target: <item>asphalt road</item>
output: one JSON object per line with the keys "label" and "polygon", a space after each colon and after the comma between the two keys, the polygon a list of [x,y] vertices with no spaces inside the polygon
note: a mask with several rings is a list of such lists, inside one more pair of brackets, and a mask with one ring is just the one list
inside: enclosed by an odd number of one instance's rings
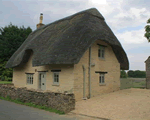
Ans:
{"label": "asphalt road", "polygon": [[77,120],[81,119],[74,116],[61,115],[57,114],[42,110],[35,108],[30,107],[28,106],[17,104],[12,102],[6,101],[0,99],[0,120]]}

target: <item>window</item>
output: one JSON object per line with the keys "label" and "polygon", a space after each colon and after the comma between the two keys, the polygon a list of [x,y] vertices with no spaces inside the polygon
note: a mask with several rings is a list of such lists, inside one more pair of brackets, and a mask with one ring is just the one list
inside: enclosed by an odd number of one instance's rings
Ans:
{"label": "window", "polygon": [[59,72],[53,72],[54,77],[53,78],[53,83],[59,85]]}
{"label": "window", "polygon": [[105,76],[104,75],[106,74],[100,74],[99,80],[99,84],[104,84],[105,82]]}
{"label": "window", "polygon": [[98,53],[98,57],[100,58],[104,58],[105,54],[104,56],[105,52],[105,47],[103,46],[99,46]]}
{"label": "window", "polygon": [[28,73],[26,74],[27,76],[27,84],[33,84],[33,73]]}

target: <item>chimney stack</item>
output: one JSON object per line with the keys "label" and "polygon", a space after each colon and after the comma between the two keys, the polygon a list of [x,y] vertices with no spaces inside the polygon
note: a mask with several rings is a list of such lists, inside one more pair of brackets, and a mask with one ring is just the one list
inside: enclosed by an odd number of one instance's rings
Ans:
{"label": "chimney stack", "polygon": [[43,19],[43,14],[41,12],[40,16],[40,20],[39,24],[35,25],[37,26],[37,29],[45,24],[42,23]]}

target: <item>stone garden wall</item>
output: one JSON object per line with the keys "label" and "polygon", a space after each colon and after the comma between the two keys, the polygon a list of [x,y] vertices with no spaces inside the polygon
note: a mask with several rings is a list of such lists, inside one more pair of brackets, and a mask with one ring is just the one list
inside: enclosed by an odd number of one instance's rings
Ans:
{"label": "stone garden wall", "polygon": [[47,92],[38,92],[33,90],[29,90],[26,88],[17,88],[12,85],[14,84],[2,85],[0,83],[0,96],[5,97],[9,96],[12,99],[18,99],[23,102],[31,102],[37,105],[40,105],[48,107],[59,110],[65,112],[65,113],[70,112],[70,111],[75,109],[75,103],[74,94],[65,94],[61,93]]}

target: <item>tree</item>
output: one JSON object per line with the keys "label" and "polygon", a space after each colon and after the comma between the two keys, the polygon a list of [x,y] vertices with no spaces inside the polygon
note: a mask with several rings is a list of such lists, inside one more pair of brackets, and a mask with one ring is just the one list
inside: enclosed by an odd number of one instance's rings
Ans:
{"label": "tree", "polygon": [[135,78],[146,78],[146,71],[144,71],[136,70],[135,73]]}
{"label": "tree", "polygon": [[121,70],[120,73],[120,78],[127,78],[127,75],[125,71],[123,70]]}
{"label": "tree", "polygon": [[[143,35],[147,38],[148,42],[150,42],[150,25],[146,25],[145,28],[145,32],[147,32]],[[147,21],[147,24],[150,24],[150,17]]]}
{"label": "tree", "polygon": [[135,75],[134,76],[134,71],[132,70],[129,70],[127,73],[129,78],[130,77],[134,77]]}
{"label": "tree", "polygon": [[7,79],[7,80],[11,78],[12,76],[12,69],[10,68],[11,69],[6,69],[5,66],[7,62],[9,59],[13,54],[21,45],[32,31],[33,30],[29,27],[26,28],[23,26],[19,28],[18,26],[12,25],[12,23],[10,23],[10,25],[3,27],[0,28],[0,78],[3,79]]}
{"label": "tree", "polygon": [[17,26],[13,25],[10,22],[10,25],[6,26],[3,28],[1,26],[0,31],[0,58],[4,58],[7,62],[12,55],[20,46],[32,31],[30,27],[26,28],[23,26],[19,28]]}
{"label": "tree", "polygon": [[146,78],[146,71],[134,70],[136,71],[130,70],[127,72],[128,76],[128,77],[139,78]]}

